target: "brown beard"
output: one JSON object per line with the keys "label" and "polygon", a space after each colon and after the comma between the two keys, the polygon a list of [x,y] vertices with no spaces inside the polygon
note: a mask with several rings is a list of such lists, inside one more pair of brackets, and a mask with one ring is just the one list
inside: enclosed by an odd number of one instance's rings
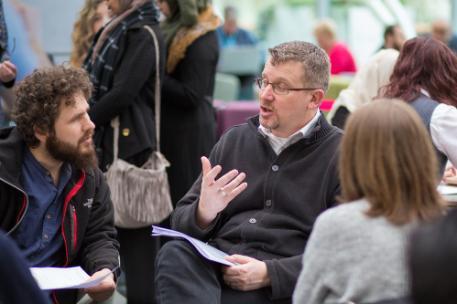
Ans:
{"label": "brown beard", "polygon": [[80,169],[92,169],[98,167],[98,162],[95,150],[93,146],[89,151],[85,153],[80,153],[79,148],[83,141],[92,136],[92,133],[85,134],[78,142],[77,147],[60,140],[56,137],[55,133],[51,133],[47,139],[45,145],[47,150],[51,156],[57,160],[69,163]]}

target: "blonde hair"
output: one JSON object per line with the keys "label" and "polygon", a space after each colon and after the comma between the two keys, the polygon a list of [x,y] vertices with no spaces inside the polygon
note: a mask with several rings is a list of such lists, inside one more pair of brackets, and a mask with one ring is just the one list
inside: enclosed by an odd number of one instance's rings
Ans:
{"label": "blonde hair", "polygon": [[74,25],[74,29],[72,35],[73,48],[71,53],[70,60],[71,65],[77,67],[81,67],[84,60],[93,41],[94,37],[96,33],[93,30],[93,24],[95,23],[97,15],[96,15],[98,6],[105,1],[103,0],[86,0],[84,6],[81,10],[79,14],[78,18]]}
{"label": "blonde hair", "polygon": [[325,19],[320,21],[315,25],[314,29],[314,33],[316,36],[320,34],[333,39],[336,39],[336,26],[334,22],[329,19]]}
{"label": "blonde hair", "polygon": [[363,198],[367,199],[371,206],[367,213],[370,217],[384,216],[392,223],[400,225],[416,220],[429,220],[441,214],[444,205],[441,198],[436,189],[438,181],[437,176],[438,169],[436,156],[428,133],[417,113],[407,104],[400,100],[380,99],[361,107],[349,116],[341,146],[340,171],[340,177],[342,189],[341,200],[348,202]]}

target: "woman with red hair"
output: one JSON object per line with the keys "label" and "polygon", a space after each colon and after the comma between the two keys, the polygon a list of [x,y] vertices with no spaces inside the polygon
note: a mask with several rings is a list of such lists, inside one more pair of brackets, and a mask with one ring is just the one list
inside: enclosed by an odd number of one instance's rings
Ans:
{"label": "woman with red hair", "polygon": [[457,163],[457,136],[455,136],[457,128],[457,56],[443,43],[430,37],[416,37],[405,42],[390,78],[390,83],[384,88],[383,93],[385,97],[402,99],[409,103],[419,114],[429,131],[438,156],[440,167],[440,175],[444,172],[445,165],[448,158],[455,167]]}

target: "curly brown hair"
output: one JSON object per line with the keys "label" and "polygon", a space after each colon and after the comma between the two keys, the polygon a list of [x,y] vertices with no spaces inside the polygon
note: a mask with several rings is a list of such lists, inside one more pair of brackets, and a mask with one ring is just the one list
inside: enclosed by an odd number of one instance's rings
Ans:
{"label": "curly brown hair", "polygon": [[420,94],[421,88],[426,90],[430,95],[431,98],[439,102],[457,106],[457,56],[442,42],[430,37],[416,37],[405,42],[402,48],[390,79],[390,83],[383,88],[384,92],[383,96],[390,98],[398,98],[410,102],[417,98]]}
{"label": "curly brown hair", "polygon": [[70,58],[70,62],[73,66],[78,67],[82,65],[96,33],[93,29],[94,24],[100,16],[97,16],[97,10],[98,6],[104,2],[104,0],[86,0],[84,6],[81,10],[78,18],[74,25],[74,29],[72,35],[73,49]]}
{"label": "curly brown hair", "polygon": [[82,69],[63,66],[57,66],[49,68],[38,69],[24,79],[16,88],[16,101],[13,106],[12,117],[15,122],[19,132],[28,146],[33,148],[39,146],[39,141],[35,135],[35,127],[45,132],[54,132],[54,127],[55,121],[59,113],[59,106],[63,101],[67,105],[71,105],[75,103],[74,95],[82,93],[87,100],[90,97],[92,86],[86,71]]}

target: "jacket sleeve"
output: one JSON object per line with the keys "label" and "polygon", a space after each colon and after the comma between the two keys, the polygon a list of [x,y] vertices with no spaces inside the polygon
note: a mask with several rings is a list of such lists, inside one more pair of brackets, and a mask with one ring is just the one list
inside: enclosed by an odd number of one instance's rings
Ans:
{"label": "jacket sleeve", "polygon": [[82,249],[82,262],[83,268],[91,274],[104,268],[113,269],[119,265],[119,244],[116,238],[117,234],[114,225],[114,211],[110,196],[109,189],[104,178],[99,169],[95,169],[95,173],[96,191],[93,204],[90,215],[88,226],[85,232]]}
{"label": "jacket sleeve", "polygon": [[171,75],[165,76],[162,89],[164,102],[180,108],[194,108],[198,107],[200,103],[204,101],[208,90],[207,86],[212,83],[215,76],[217,63],[219,54],[217,38],[214,32],[210,32],[194,41],[188,48],[185,56],[179,64],[179,76],[177,71]]}
{"label": "jacket sleeve", "polygon": [[30,303],[31,299],[33,299],[33,303],[40,304],[50,303],[50,301],[46,299],[44,292],[41,291],[29,270],[28,264],[14,242],[2,232],[0,232],[0,259],[3,263],[0,263],[0,282],[1,286],[0,293],[0,303]]}
{"label": "jacket sleeve", "polygon": [[149,33],[144,29],[134,29],[128,31],[125,40],[125,50],[121,57],[114,73],[113,85],[110,91],[108,92],[90,108],[89,113],[92,120],[97,126],[107,124],[134,102],[141,90],[148,81],[154,81],[152,75],[155,75],[155,52],[154,43]]}

